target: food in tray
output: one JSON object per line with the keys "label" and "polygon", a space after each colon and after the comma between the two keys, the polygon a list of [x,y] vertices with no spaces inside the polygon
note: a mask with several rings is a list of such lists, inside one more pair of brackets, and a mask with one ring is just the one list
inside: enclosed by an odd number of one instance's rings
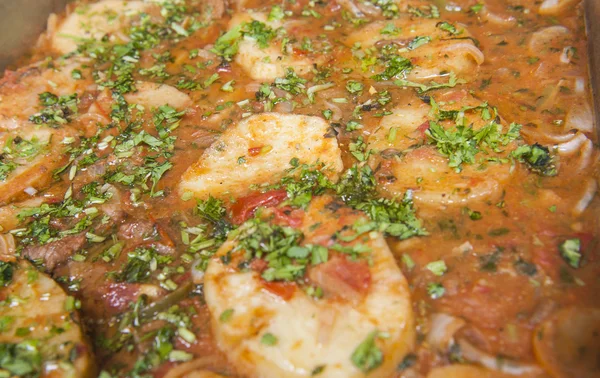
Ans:
{"label": "food in tray", "polygon": [[600,309],[597,299],[600,244],[599,156],[591,104],[582,8],[578,1],[452,0],[288,0],[281,2],[250,0],[73,1],[62,14],[49,16],[48,28],[28,55],[0,79],[0,377],[203,378],[230,377],[391,377],[414,378],[599,377]]}

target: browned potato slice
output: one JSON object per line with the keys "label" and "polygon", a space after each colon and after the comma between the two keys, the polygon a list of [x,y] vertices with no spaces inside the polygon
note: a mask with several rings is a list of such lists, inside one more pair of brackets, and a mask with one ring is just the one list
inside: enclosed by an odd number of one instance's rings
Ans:
{"label": "browned potato slice", "polygon": [[[11,270],[12,278],[0,286],[0,298],[4,299],[0,304],[0,311],[3,319],[10,319],[3,326],[0,336],[0,351],[4,352],[2,368],[14,376],[23,376],[36,373],[43,378],[57,377],[74,378],[94,376],[95,369],[91,354],[91,347],[86,341],[79,324],[79,317],[75,308],[74,298],[66,295],[62,288],[48,276],[36,270],[30,263],[23,260],[17,263],[11,263],[10,268],[4,262],[3,278],[7,278],[6,271]],[[18,359],[22,362],[17,367],[6,363]]]}

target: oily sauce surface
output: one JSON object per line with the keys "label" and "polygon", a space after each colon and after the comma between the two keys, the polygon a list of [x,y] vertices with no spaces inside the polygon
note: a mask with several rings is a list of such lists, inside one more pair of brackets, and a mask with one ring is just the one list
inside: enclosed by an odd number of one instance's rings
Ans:
{"label": "oily sauce surface", "polygon": [[[321,233],[337,240],[361,217],[377,223],[370,232],[382,232],[410,291],[414,338],[392,373],[374,376],[426,377],[447,364],[477,366],[480,376],[598,377],[599,367],[567,361],[565,347],[543,340],[542,329],[567,331],[561,311],[571,311],[588,330],[600,324],[596,294],[600,289],[600,249],[597,130],[593,127],[582,5],[576,1],[559,1],[558,9],[543,10],[549,1],[500,0],[320,1],[256,1],[188,0],[154,3],[113,1],[103,10],[89,11],[94,3],[74,2],[64,14],[50,17],[49,29],[19,67],[5,73],[0,84],[0,206],[0,220],[5,246],[0,255],[4,265],[25,258],[54,279],[74,300],[97,367],[84,373],[104,377],[149,377],[262,376],[238,363],[213,333],[226,315],[212,313],[204,297],[204,272],[229,234],[247,220],[262,218],[295,230],[302,227],[309,203],[293,202],[290,181],[280,180],[291,166],[285,160],[263,180],[239,184],[241,196],[212,191],[210,198],[180,187],[185,171],[207,157],[209,148],[232,148],[221,138],[243,120],[265,112],[320,117],[330,130],[316,137],[307,133],[303,138],[336,138],[344,168],[334,176],[363,172],[363,181],[342,188],[313,186],[312,197],[332,195],[329,213],[313,225],[335,224]],[[279,301],[292,298],[296,290],[324,289],[314,300],[334,307],[369,295],[373,267],[331,250],[330,262],[341,261],[331,285],[306,268],[306,275],[266,280],[265,286]],[[224,160],[222,181],[236,176],[258,158],[278,149],[276,140],[254,138],[233,165]],[[383,222],[356,197],[363,190],[369,200],[409,201],[405,215]],[[245,254],[228,267],[264,274],[268,265],[262,256]],[[593,348],[595,339],[584,341],[574,324],[571,348]],[[376,372],[347,356],[357,375]],[[306,245],[323,240],[303,229]],[[405,225],[407,232],[392,233],[389,223]],[[491,124],[503,126],[497,131],[474,135]],[[0,296],[6,307],[11,286],[7,283]],[[440,324],[440,314],[457,328]],[[327,366],[311,372],[327,375]],[[435,124],[448,133],[435,134]],[[38,374],[51,377],[46,366]],[[196,173],[210,175],[210,167]]]}

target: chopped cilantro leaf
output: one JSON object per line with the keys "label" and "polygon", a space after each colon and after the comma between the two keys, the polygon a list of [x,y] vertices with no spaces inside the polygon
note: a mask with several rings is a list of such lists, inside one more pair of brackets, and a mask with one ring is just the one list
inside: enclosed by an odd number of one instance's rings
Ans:
{"label": "chopped cilantro leaf", "polygon": [[255,40],[260,48],[267,48],[272,39],[276,38],[277,32],[268,26],[264,23],[259,21],[254,20],[250,22],[243,24],[241,31],[241,36],[247,36]]}
{"label": "chopped cilantro leaf", "polygon": [[437,276],[441,276],[447,271],[447,267],[444,261],[442,260],[438,260],[427,264],[426,267],[427,269]]}
{"label": "chopped cilantro leaf", "polygon": [[7,376],[15,376],[29,378],[38,377],[42,372],[42,357],[38,347],[38,340],[28,340],[17,344],[11,343],[0,343],[0,369],[7,371],[10,374]]}
{"label": "chopped cilantro leaf", "polygon": [[519,161],[526,164],[527,167],[533,172],[543,176],[554,176],[558,173],[553,158],[548,148],[536,143],[532,145],[521,145],[510,154]]}
{"label": "chopped cilantro leaf", "polygon": [[281,78],[276,78],[274,82],[274,86],[287,92],[293,95],[296,95],[304,92],[306,80],[298,76],[292,68],[288,68],[285,77]]}
{"label": "chopped cilantro leaf", "polygon": [[390,80],[408,72],[409,72],[412,67],[411,61],[407,59],[398,55],[392,54],[393,55],[384,56],[381,60],[385,68],[383,72],[372,76],[372,79],[379,81],[385,81]]}
{"label": "chopped cilantro leaf", "polygon": [[573,239],[568,239],[563,242],[559,245],[559,249],[561,257],[573,268],[579,268],[582,255],[581,252],[581,244],[580,239],[575,238]]}
{"label": "chopped cilantro leaf", "polygon": [[392,18],[397,16],[399,12],[399,8],[395,0],[366,0],[381,9],[383,16],[388,18]]}
{"label": "chopped cilantro leaf", "polygon": [[118,281],[132,283],[146,282],[150,277],[152,273],[158,269],[159,265],[167,264],[171,262],[171,257],[159,254],[154,248],[139,247],[127,254],[127,262],[122,270],[114,276]]}
{"label": "chopped cilantro leaf", "polygon": [[273,346],[277,344],[278,342],[278,340],[276,336],[275,336],[271,333],[265,333],[261,338],[261,343],[268,346]]}
{"label": "chopped cilantro leaf", "polygon": [[210,52],[215,53],[226,61],[231,61],[233,57],[238,51],[240,38],[242,37],[241,30],[241,25],[238,25],[225,33],[218,38]]}
{"label": "chopped cilantro leaf", "polygon": [[376,344],[376,339],[379,335],[379,331],[377,330],[371,332],[361,344],[359,344],[352,354],[351,359],[352,363],[364,373],[368,373],[380,366],[383,361],[383,354],[380,348]]}
{"label": "chopped cilantro leaf", "polygon": [[432,90],[443,88],[452,88],[459,84],[463,84],[467,82],[462,79],[458,79],[454,73],[455,72],[450,72],[448,82],[444,83],[439,83],[432,81],[428,84],[424,84],[402,79],[399,79],[393,82],[395,84],[402,87],[412,87],[417,89],[417,93],[421,94],[426,92]]}
{"label": "chopped cilantro leaf", "polygon": [[55,128],[67,123],[71,121],[73,117],[77,114],[78,110],[77,106],[79,101],[76,94],[68,95],[64,95],[59,97],[49,92],[44,92],[38,95],[40,104],[45,108],[39,112],[30,116],[29,121],[39,125],[46,125]]}
{"label": "chopped cilantro leaf", "polygon": [[0,261],[0,287],[8,286],[12,281],[14,268],[13,264],[9,262]]}
{"label": "chopped cilantro leaf", "polygon": [[445,294],[445,290],[444,286],[440,283],[429,283],[427,286],[427,291],[429,295],[432,299],[437,299],[441,297]]}

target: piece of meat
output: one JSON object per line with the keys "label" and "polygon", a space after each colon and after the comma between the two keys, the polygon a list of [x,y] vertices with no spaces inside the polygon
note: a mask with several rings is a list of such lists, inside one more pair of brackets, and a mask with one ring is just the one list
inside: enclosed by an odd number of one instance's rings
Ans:
{"label": "piece of meat", "polygon": [[156,233],[155,224],[147,220],[134,220],[136,221],[129,222],[122,224],[119,228],[118,234],[119,239],[123,239],[130,242],[135,245],[143,242],[152,237]]}
{"label": "piece of meat", "polygon": [[79,234],[65,237],[59,240],[43,245],[31,245],[24,248],[23,252],[23,256],[31,260],[41,260],[46,270],[51,272],[58,265],[67,261],[71,255],[82,248],[86,241],[85,233],[81,233]]}

